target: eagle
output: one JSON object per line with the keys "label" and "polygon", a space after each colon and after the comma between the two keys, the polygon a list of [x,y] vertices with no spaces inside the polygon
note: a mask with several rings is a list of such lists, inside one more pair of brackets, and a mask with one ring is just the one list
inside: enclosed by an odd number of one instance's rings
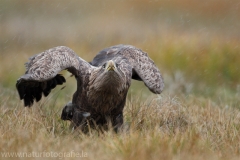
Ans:
{"label": "eagle", "polygon": [[162,76],[159,70],[147,53],[131,45],[116,45],[104,49],[95,56],[91,62],[88,62],[79,57],[73,50],[65,46],[61,46],[55,47],[30,57],[28,62],[25,63],[26,71],[17,81],[16,86],[21,100],[23,100],[26,107],[31,107],[35,101],[39,102],[44,94],[45,98],[57,85],[61,85],[66,81],[63,75],[59,74],[59,71],[66,70],[75,76],[77,83],[77,90],[73,95],[72,100],[65,105],[62,111],[61,118],[63,120],[69,120],[74,129],[79,128],[82,132],[87,132],[89,128],[103,127],[101,128],[109,129],[109,124],[117,133],[123,123],[123,111],[126,101],[127,95],[132,79],[143,81],[150,91],[156,94],[160,94],[163,90],[164,84]]}

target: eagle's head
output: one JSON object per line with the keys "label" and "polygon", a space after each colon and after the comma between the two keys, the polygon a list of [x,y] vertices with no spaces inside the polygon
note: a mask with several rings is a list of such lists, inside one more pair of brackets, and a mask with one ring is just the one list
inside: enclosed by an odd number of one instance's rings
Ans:
{"label": "eagle's head", "polygon": [[117,90],[119,92],[125,89],[128,89],[130,85],[131,82],[132,68],[129,64],[126,59],[113,59],[105,62],[94,70],[91,74],[90,79],[90,83],[93,85],[91,85],[95,91],[114,92]]}

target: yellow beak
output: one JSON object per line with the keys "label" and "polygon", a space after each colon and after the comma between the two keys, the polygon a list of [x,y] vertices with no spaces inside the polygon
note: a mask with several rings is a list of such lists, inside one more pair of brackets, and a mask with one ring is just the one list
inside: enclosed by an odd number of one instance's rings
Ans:
{"label": "yellow beak", "polygon": [[106,68],[108,71],[113,70],[114,71],[116,67],[115,68],[115,63],[111,60],[107,62]]}

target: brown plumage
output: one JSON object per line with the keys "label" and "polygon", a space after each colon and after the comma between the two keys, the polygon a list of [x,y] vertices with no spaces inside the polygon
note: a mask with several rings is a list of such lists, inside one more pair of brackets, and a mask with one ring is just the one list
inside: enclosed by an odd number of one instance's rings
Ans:
{"label": "brown plumage", "polygon": [[162,92],[164,85],[163,80],[158,68],[145,52],[133,46],[127,45],[117,45],[105,49],[99,52],[93,60],[93,61],[89,63],[77,56],[74,51],[67,47],[63,46],[56,47],[31,57],[26,65],[26,73],[17,80],[16,86],[21,100],[24,99],[24,105],[29,107],[33,105],[34,100],[37,102],[41,99],[42,95],[47,96],[53,88],[64,83],[65,79],[62,75],[58,74],[61,70],[67,70],[73,74],[77,81],[77,91],[74,93],[72,101],[67,104],[63,109],[61,118],[64,120],[71,120],[74,126],[86,131],[87,127],[87,119],[91,127],[101,126],[106,127],[109,121],[116,131],[123,123],[123,109],[125,104],[127,93],[131,83],[131,79],[142,80],[152,93],[160,94]]}

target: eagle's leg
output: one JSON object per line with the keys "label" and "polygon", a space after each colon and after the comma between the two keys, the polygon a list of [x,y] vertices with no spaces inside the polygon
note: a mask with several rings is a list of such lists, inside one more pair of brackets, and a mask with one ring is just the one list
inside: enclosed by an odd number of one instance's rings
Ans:
{"label": "eagle's leg", "polygon": [[74,110],[74,111],[72,119],[72,127],[73,125],[74,129],[78,129],[82,131],[83,133],[87,133],[89,129],[88,126],[88,120],[91,114],[88,112],[81,112],[77,110]]}
{"label": "eagle's leg", "polygon": [[71,121],[73,117],[73,105],[71,101],[67,103],[65,107],[64,107],[62,111],[61,118],[63,120],[70,120]]}
{"label": "eagle's leg", "polygon": [[115,132],[117,133],[121,131],[123,122],[123,114],[121,111],[121,113],[115,116],[113,116],[112,121],[112,125]]}
{"label": "eagle's leg", "polygon": [[89,129],[87,127],[87,119],[90,115],[90,113],[88,112],[82,112],[75,110],[76,107],[71,101],[67,103],[65,107],[64,107],[62,111],[61,118],[63,120],[67,120],[72,121],[72,125],[71,123],[70,128],[79,129],[84,132],[88,132],[85,130]]}

